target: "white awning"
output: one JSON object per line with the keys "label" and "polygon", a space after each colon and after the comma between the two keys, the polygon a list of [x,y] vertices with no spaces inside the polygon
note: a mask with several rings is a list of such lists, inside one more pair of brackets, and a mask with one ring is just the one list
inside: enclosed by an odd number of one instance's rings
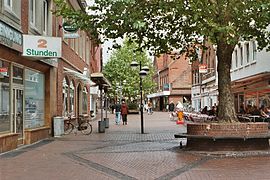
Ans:
{"label": "white awning", "polygon": [[147,95],[147,98],[151,98],[163,96],[169,96],[170,95],[170,91],[162,91],[160,92],[159,92]]}
{"label": "white awning", "polygon": [[86,74],[88,73],[84,74],[83,74],[79,72],[72,70],[68,68],[66,68],[64,67],[65,74],[66,73],[72,76],[73,76],[78,79],[79,79],[85,83],[88,84],[90,84],[90,86],[95,86],[96,84],[92,81],[91,81],[89,76],[88,78]]}

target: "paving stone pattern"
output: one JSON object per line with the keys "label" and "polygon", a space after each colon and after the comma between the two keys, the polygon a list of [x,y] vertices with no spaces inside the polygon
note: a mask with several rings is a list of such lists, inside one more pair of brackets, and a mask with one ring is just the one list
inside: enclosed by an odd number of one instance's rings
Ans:
{"label": "paving stone pattern", "polygon": [[[121,179],[158,180],[176,179],[183,180],[222,180],[233,179],[238,180],[265,179],[270,179],[270,151],[254,152],[214,152],[210,154],[207,152],[190,152],[179,148],[179,139],[174,138],[174,133],[186,132],[186,127],[182,125],[176,125],[175,121],[170,121],[167,112],[154,112],[153,115],[144,114],[145,128],[145,134],[140,134],[140,115],[128,115],[128,125],[115,125],[114,120],[114,115],[109,114],[110,122],[110,126],[105,133],[97,133],[97,121],[92,122],[94,130],[93,134],[86,136],[79,133],[77,135],[73,134],[42,141],[33,145],[21,147],[16,150],[6,153],[0,155],[0,180],[13,180],[17,179],[26,180],[64,180],[69,179],[84,180],[89,179],[98,180],[102,179],[107,180]],[[185,139],[182,139],[184,145],[186,143]]]}

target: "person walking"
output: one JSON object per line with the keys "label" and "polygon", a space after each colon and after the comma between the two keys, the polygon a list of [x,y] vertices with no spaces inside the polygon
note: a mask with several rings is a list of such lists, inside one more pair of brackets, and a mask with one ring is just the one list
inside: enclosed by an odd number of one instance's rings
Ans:
{"label": "person walking", "polygon": [[127,125],[127,121],[128,107],[124,100],[122,102],[121,109],[121,113],[123,124],[123,125]]}
{"label": "person walking", "polygon": [[171,101],[168,108],[170,115],[170,119],[173,120],[174,120],[174,116],[175,106],[173,102],[174,101]]}
{"label": "person walking", "polygon": [[148,101],[148,115],[151,114],[153,114],[152,107],[152,102],[150,101]]}
{"label": "person walking", "polygon": [[114,114],[115,104],[113,103],[110,105],[112,114]]}
{"label": "person walking", "polygon": [[119,100],[115,105],[115,121],[117,125],[119,125],[121,120],[121,106],[119,102]]}

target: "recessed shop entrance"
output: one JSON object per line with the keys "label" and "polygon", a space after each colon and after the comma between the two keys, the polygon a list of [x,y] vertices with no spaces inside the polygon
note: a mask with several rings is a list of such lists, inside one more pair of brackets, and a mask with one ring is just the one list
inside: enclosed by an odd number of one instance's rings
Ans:
{"label": "recessed shop entrance", "polygon": [[23,89],[21,88],[16,88],[18,87],[14,88],[12,93],[13,97],[12,100],[13,98],[12,119],[12,128],[14,133],[18,133],[19,135],[18,144],[23,144],[23,140],[24,136],[23,131],[24,133],[23,109]]}

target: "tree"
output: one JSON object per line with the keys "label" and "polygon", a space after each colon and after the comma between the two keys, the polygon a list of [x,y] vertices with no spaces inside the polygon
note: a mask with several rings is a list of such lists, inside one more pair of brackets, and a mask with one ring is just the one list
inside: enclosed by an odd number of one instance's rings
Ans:
{"label": "tree", "polygon": [[218,117],[219,121],[233,122],[237,121],[231,89],[230,69],[232,60],[232,52],[239,41],[250,40],[252,39],[257,40],[259,49],[265,48],[269,50],[270,35],[267,30],[270,20],[270,1],[268,0],[182,0],[99,0],[95,0],[95,4],[88,8],[91,14],[86,15],[77,11],[71,11],[65,4],[63,0],[57,0],[58,9],[57,14],[69,19],[76,23],[82,28],[90,31],[92,38],[97,40],[97,42],[103,42],[99,37],[113,38],[122,37],[126,34],[131,39],[138,43],[141,48],[150,49],[158,54],[172,51],[174,49],[181,49],[181,53],[185,51],[190,58],[196,58],[196,54],[194,50],[194,46],[204,48],[200,40],[207,37],[208,40],[217,47],[218,71],[219,106]]}
{"label": "tree", "polygon": [[[141,62],[143,66],[148,66],[150,70],[147,76],[143,80],[143,92],[148,91],[150,94],[154,89],[155,85],[152,80],[153,71],[153,67],[150,59],[147,55],[145,51],[141,52],[135,52],[138,47],[135,43],[131,43],[125,40],[122,47],[114,51],[109,60],[104,67],[103,71],[106,78],[111,82],[112,86],[110,92],[109,90],[109,95],[112,97],[120,96],[120,92],[119,85],[123,86],[121,87],[123,97],[127,97],[130,99],[137,99],[137,95],[139,95],[140,90],[139,81],[140,83],[139,74],[139,66],[137,70],[131,69],[130,65],[132,61]],[[125,84],[122,82],[126,82]]]}

